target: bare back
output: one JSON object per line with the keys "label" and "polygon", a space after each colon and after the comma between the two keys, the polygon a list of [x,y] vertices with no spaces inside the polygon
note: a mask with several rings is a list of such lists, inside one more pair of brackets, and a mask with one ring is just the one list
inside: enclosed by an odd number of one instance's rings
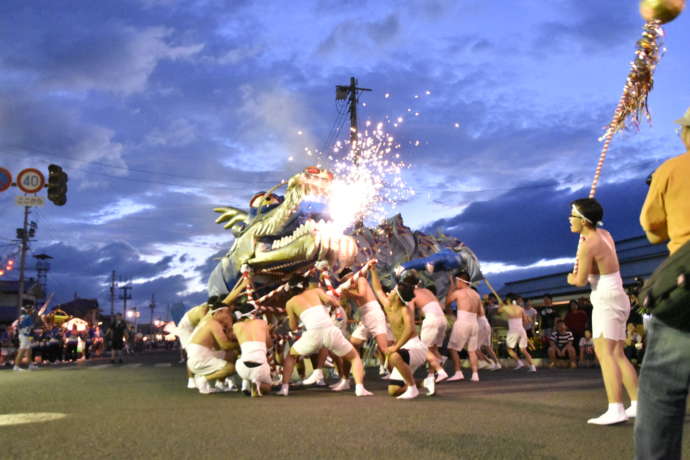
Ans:
{"label": "bare back", "polygon": [[469,288],[460,288],[450,293],[447,303],[456,302],[458,311],[465,311],[471,313],[478,314],[481,307],[481,299],[478,293]]}
{"label": "bare back", "polygon": [[415,288],[414,292],[415,296],[411,303],[417,309],[422,310],[424,306],[432,302],[439,302],[437,297],[429,289],[423,288]]}
{"label": "bare back", "polygon": [[224,349],[226,350],[230,348],[230,341],[226,335],[224,329],[223,324],[215,318],[211,317],[204,321],[198,325],[191,337],[190,343],[200,345],[210,349],[218,350],[219,349]]}
{"label": "bare back", "polygon": [[307,309],[315,307],[322,307],[323,305],[338,307],[338,302],[328,295],[321,288],[315,287],[306,290],[300,294],[294,296],[286,303],[286,311],[291,311],[298,317]]}
{"label": "bare back", "polygon": [[267,322],[262,319],[245,319],[247,320],[240,321],[233,324],[233,331],[240,345],[246,342],[261,342],[269,344],[270,340]]}
{"label": "bare back", "polygon": [[615,248],[615,243],[609,232],[603,229],[598,228],[585,238],[584,244],[586,248],[586,256],[592,260],[590,273],[595,275],[600,274],[609,274],[619,272],[620,268]]}

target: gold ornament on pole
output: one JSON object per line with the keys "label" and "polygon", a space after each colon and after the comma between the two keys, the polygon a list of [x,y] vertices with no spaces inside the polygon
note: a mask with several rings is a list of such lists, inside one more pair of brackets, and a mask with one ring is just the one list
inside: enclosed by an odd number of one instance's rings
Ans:
{"label": "gold ornament on pole", "polygon": [[685,6],[685,0],[642,0],[639,7],[642,18],[646,21],[658,21],[662,24],[668,23],[677,17],[683,10]]}

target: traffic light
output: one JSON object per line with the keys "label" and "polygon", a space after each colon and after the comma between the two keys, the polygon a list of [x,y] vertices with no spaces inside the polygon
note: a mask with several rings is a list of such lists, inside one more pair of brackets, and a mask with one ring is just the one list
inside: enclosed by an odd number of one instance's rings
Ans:
{"label": "traffic light", "polygon": [[48,168],[49,172],[48,189],[48,199],[58,206],[61,206],[65,204],[67,200],[66,196],[68,176],[59,165],[51,164]]}

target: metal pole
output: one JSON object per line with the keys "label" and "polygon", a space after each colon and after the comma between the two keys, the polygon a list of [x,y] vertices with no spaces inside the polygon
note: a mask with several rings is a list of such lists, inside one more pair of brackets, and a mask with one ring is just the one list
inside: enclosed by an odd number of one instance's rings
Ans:
{"label": "metal pole", "polygon": [[111,307],[110,316],[112,322],[114,317],[115,301],[115,272],[113,269],[112,274],[110,292],[110,299]]}
{"label": "metal pole", "polygon": [[351,146],[355,146],[357,139],[357,81],[355,77],[351,77],[350,81],[349,94],[350,92],[349,99],[350,125],[350,136]]}
{"label": "metal pole", "polygon": [[26,253],[28,249],[28,218],[30,210],[29,206],[25,206],[24,211],[23,232],[21,240],[20,263],[18,303],[17,304],[17,317],[21,316],[21,309],[23,305],[24,295],[25,278],[24,273],[25,269]]}

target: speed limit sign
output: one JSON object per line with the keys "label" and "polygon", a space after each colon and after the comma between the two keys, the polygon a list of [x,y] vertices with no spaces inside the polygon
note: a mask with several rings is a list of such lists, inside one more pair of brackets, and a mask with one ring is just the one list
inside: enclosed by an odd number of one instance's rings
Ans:
{"label": "speed limit sign", "polygon": [[34,168],[28,168],[23,170],[18,174],[16,184],[22,191],[29,194],[38,192],[44,187],[45,183],[44,175],[38,170]]}

